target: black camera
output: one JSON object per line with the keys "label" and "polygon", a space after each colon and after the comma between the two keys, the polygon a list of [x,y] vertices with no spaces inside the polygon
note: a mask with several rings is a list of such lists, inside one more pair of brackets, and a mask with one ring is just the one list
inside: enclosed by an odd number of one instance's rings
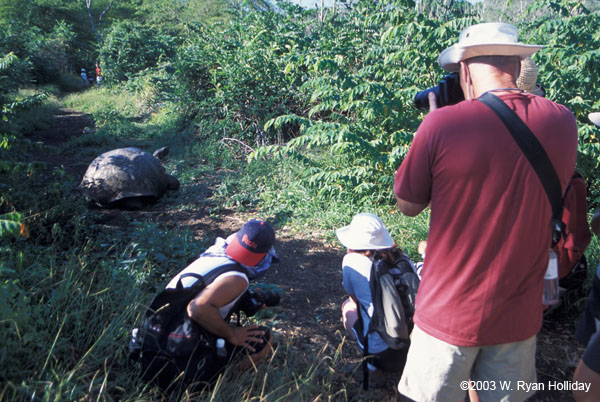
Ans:
{"label": "black camera", "polygon": [[429,110],[429,102],[428,95],[431,91],[435,94],[438,108],[439,107],[456,104],[465,99],[460,85],[459,74],[455,72],[444,76],[437,86],[427,89],[417,93],[414,98],[414,103],[417,108],[423,110]]}
{"label": "black camera", "polygon": [[259,291],[248,290],[240,299],[237,304],[237,310],[244,312],[247,317],[254,316],[263,305],[270,307],[280,304],[280,296],[277,292],[268,290],[257,292]]}

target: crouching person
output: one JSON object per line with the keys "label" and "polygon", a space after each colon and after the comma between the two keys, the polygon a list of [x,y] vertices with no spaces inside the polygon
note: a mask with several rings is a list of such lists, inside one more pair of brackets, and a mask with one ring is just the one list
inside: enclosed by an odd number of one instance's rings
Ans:
{"label": "crouching person", "polygon": [[418,287],[418,278],[408,257],[395,247],[394,241],[378,216],[370,213],[362,213],[355,216],[350,225],[335,231],[339,240],[348,250],[343,260],[343,286],[350,296],[342,305],[343,324],[345,329],[353,334],[359,348],[366,358],[364,368],[364,389],[368,388],[368,372],[378,370],[401,373],[404,367],[409,344],[409,336],[412,329],[412,316],[414,312],[414,300]]}
{"label": "crouching person", "polygon": [[237,232],[225,239],[220,238],[195,261],[175,276],[167,285],[165,290],[156,296],[146,314],[142,327],[135,331],[130,346],[130,355],[141,363],[142,379],[156,383],[162,388],[168,390],[183,390],[193,384],[193,390],[199,389],[218,376],[229,363],[235,362],[246,367],[264,357],[272,347],[269,329],[255,325],[243,326],[229,324],[229,319],[233,313],[242,310],[251,315],[258,309],[251,306],[265,307],[260,299],[248,291],[249,282],[265,273],[273,262],[278,260],[273,245],[275,238],[274,229],[266,222],[254,219],[249,221]]}

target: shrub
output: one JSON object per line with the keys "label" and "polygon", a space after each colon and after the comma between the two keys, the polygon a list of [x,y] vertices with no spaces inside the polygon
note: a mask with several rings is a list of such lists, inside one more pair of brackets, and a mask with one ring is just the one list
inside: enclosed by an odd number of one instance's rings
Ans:
{"label": "shrub", "polygon": [[144,69],[156,66],[161,58],[170,58],[174,52],[174,38],[157,30],[134,21],[121,21],[111,27],[102,44],[99,54],[99,58],[103,68],[103,79],[110,84],[126,80]]}

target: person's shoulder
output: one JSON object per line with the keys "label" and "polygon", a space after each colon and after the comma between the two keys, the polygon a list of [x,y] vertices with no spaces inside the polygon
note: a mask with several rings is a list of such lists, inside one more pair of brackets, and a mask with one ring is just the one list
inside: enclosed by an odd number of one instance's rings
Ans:
{"label": "person's shoulder", "polygon": [[482,103],[475,100],[465,100],[455,104],[442,107],[428,113],[422,123],[426,122],[430,124],[435,123],[438,121],[450,122],[456,120],[464,120],[464,115],[472,113],[477,113],[481,108]]}
{"label": "person's shoulder", "polygon": [[235,278],[240,278],[238,279],[233,279],[231,280],[239,281],[243,281],[247,284],[249,283],[249,279],[247,275],[243,272],[237,271],[229,271],[221,274],[215,279],[215,281],[230,277]]}
{"label": "person's shoulder", "polygon": [[362,274],[366,271],[370,271],[371,266],[372,262],[369,258],[364,255],[357,253],[352,252],[345,255],[343,261],[342,265],[344,270],[350,269],[358,272]]}
{"label": "person's shoulder", "polygon": [[540,96],[531,95],[531,101],[536,103],[540,109],[545,110],[548,112],[569,120],[575,121],[575,116],[569,108],[562,104],[556,102],[544,97]]}
{"label": "person's shoulder", "polygon": [[475,116],[479,117],[483,104],[475,100],[465,100],[453,105],[444,106],[428,113],[423,120],[419,127],[419,133],[427,133],[422,140],[430,136],[435,137],[439,131],[444,137],[449,133],[464,127],[466,123],[472,122]]}

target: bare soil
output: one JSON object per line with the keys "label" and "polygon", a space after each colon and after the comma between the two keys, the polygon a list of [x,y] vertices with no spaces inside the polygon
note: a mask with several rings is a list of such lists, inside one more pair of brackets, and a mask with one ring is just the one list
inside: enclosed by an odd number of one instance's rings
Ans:
{"label": "bare soil", "polygon": [[[261,281],[277,285],[286,292],[280,305],[274,308],[275,316],[271,323],[277,333],[299,351],[304,351],[308,359],[320,350],[326,347],[326,353],[332,355],[346,334],[342,328],[340,307],[345,297],[341,282],[341,262],[344,252],[341,246],[328,243],[323,232],[308,230],[301,232],[279,226],[277,230],[276,250],[281,258],[281,263],[275,265]],[[227,235],[237,230],[253,214],[220,207],[210,199],[213,188],[219,183],[219,173],[215,171],[214,175],[203,177],[195,183],[187,184],[180,191],[186,192],[186,186],[192,187],[196,202],[194,208],[184,210],[169,198],[140,211],[101,210],[101,223],[125,229],[131,219],[159,222],[168,227],[177,227],[190,230],[199,239],[213,238]],[[573,339],[574,327],[573,318],[567,316],[563,308],[546,318],[543,328],[538,337],[537,359],[538,381],[548,387],[549,381],[561,382],[570,381],[575,367],[583,350]],[[94,126],[90,117],[73,111],[63,110],[55,118],[53,126],[34,134],[32,138],[57,148],[59,152],[50,154],[40,151],[33,155],[33,159],[46,162],[49,167],[63,166],[65,170],[79,181],[91,160],[79,160],[74,156],[61,153],[59,147],[72,137],[83,134],[84,128]],[[350,340],[342,346],[342,355],[335,367],[337,381],[346,386],[348,398],[352,400],[396,400],[395,387],[398,380],[397,376],[387,375],[382,384],[365,392],[361,389],[362,373],[360,368],[349,374],[346,369],[361,362],[359,353]],[[530,401],[573,401],[569,391],[551,391],[546,389],[537,393]]]}

